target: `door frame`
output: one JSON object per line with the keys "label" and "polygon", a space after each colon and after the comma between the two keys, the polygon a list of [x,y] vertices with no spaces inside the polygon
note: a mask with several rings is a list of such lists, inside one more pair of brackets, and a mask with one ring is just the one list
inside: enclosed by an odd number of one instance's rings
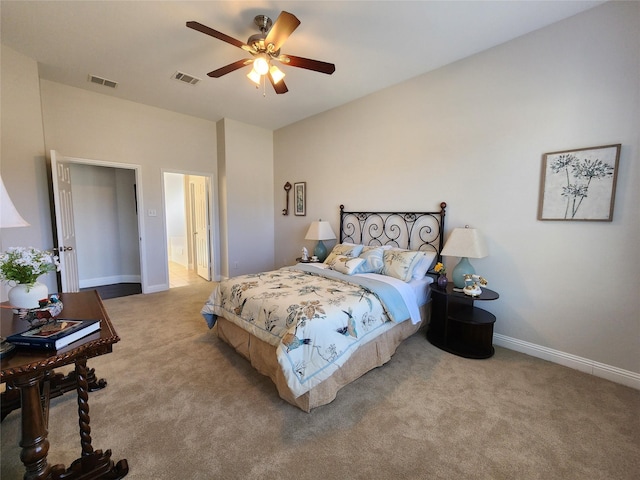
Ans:
{"label": "door frame", "polygon": [[[209,172],[203,172],[166,168],[161,168],[161,177],[163,214],[162,219],[163,223],[164,247],[164,257],[167,261],[165,263],[165,273],[167,280],[167,285],[169,285],[168,245],[167,231],[166,204],[166,195],[164,178],[166,173],[171,173],[189,176],[197,176],[206,178],[209,192],[208,199],[208,219],[210,231],[209,234],[209,251],[210,257],[209,272],[211,281],[220,281],[219,252],[219,224],[217,202],[217,190],[215,180],[215,175]],[[185,191],[185,196],[188,197],[188,191]]]}
{"label": "door frame", "polygon": [[146,252],[144,238],[144,215],[141,213],[144,212],[142,198],[143,200],[141,175],[142,165],[114,162],[74,157],[64,155],[66,161],[70,163],[121,169],[134,170],[135,177],[136,191],[137,216],[140,265],[141,285],[142,293],[149,293],[146,281],[146,263],[145,265]]}

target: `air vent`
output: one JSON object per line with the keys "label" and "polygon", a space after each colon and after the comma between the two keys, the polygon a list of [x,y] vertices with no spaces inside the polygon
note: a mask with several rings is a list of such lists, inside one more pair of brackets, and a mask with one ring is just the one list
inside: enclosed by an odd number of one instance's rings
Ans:
{"label": "air vent", "polygon": [[116,88],[118,84],[117,82],[109,80],[93,75],[89,75],[88,80],[89,82],[105,86],[111,88]]}
{"label": "air vent", "polygon": [[198,78],[188,74],[181,72],[177,71],[173,74],[172,78],[191,85],[196,85],[201,79]]}

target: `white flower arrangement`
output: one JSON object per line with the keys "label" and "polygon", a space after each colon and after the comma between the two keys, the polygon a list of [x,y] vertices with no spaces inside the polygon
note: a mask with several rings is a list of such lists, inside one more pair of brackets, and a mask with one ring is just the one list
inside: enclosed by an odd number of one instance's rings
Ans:
{"label": "white flower arrangement", "polygon": [[38,277],[46,273],[60,270],[59,259],[52,252],[40,250],[33,247],[10,247],[4,252],[0,253],[0,280],[4,281],[11,284],[23,284],[32,286],[37,281]]}

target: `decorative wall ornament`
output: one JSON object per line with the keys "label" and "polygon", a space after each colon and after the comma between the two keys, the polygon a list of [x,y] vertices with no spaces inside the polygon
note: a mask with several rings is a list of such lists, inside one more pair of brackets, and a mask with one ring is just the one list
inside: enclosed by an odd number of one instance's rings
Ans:
{"label": "decorative wall ornament", "polygon": [[540,196],[538,212],[538,220],[583,221],[612,221],[619,159],[621,144],[609,145],[547,153],[543,155]]}
{"label": "decorative wall ornament", "polygon": [[294,214],[297,216],[306,216],[306,182],[298,182],[294,184]]}
{"label": "decorative wall ornament", "polygon": [[289,193],[292,187],[292,185],[287,181],[283,187],[286,193],[285,207],[282,212],[282,214],[286,216],[287,215],[289,214]]}

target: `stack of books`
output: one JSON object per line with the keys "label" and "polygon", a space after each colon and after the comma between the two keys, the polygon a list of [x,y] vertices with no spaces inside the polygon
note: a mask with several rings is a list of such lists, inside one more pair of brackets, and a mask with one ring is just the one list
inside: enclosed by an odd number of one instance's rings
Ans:
{"label": "stack of books", "polygon": [[100,319],[84,320],[63,319],[59,318],[54,322],[34,327],[24,332],[11,335],[6,340],[12,344],[19,346],[24,346],[32,348],[50,350],[58,350],[96,331],[100,330]]}

